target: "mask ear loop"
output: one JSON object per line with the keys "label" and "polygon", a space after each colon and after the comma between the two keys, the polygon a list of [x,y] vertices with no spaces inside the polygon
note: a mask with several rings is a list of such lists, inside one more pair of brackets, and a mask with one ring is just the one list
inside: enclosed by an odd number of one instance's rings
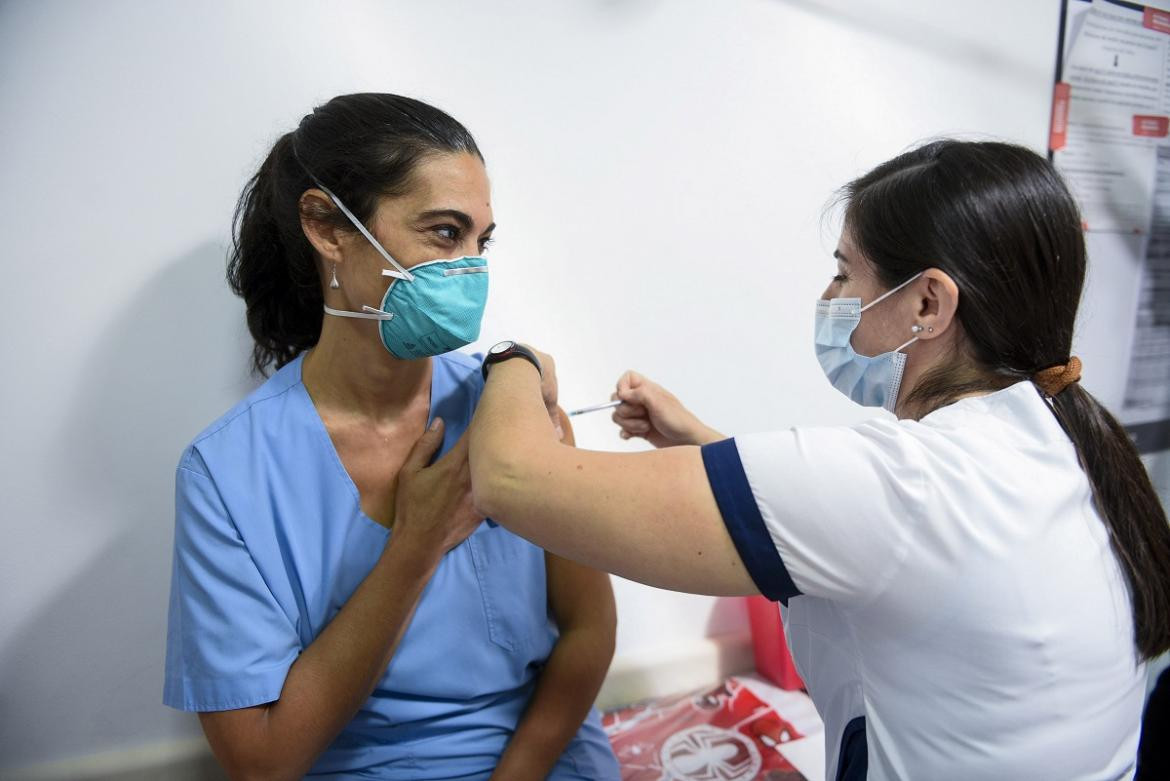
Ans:
{"label": "mask ear loop", "polygon": [[386,269],[382,271],[382,275],[404,280],[405,281],[414,281],[414,275],[397,262],[373,236],[368,230],[342,202],[338,197],[313,176],[313,180],[317,187],[324,191],[334,203],[350,221],[396,271]]}
{"label": "mask ear loop", "polygon": [[858,313],[863,312],[868,309],[879,303],[883,300],[894,294],[914,281],[923,275],[925,272],[921,271],[905,281],[880,296],[861,308]]}
{"label": "mask ear loop", "polygon": [[919,341],[920,337],[916,336],[912,338],[893,350],[892,352],[897,353],[901,352],[907,347],[916,342]]}
{"label": "mask ear loop", "polygon": [[324,311],[329,314],[336,316],[346,317],[360,319],[367,319],[383,321],[393,319],[394,314],[386,312],[367,306],[363,306],[363,312],[354,312],[346,310],[340,310],[324,305]]}

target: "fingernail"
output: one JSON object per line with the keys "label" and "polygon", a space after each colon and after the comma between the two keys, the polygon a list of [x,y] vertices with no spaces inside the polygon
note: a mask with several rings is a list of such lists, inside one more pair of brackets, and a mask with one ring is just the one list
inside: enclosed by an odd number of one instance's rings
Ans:
{"label": "fingernail", "polygon": [[430,431],[436,431],[441,426],[443,422],[441,418],[436,417],[432,422],[429,428]]}

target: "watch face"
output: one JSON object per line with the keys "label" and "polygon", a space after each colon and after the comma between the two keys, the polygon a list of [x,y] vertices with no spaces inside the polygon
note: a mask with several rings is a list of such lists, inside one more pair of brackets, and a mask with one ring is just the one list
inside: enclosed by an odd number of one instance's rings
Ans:
{"label": "watch face", "polygon": [[489,350],[489,352],[494,355],[498,355],[506,352],[512,349],[515,343],[512,341],[504,341],[492,346]]}

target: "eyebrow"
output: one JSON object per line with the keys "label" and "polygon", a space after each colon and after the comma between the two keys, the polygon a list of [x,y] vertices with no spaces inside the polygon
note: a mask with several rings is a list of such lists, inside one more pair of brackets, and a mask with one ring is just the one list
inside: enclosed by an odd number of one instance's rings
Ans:
{"label": "eyebrow", "polygon": [[[438,209],[436,210],[429,210],[421,213],[417,218],[421,221],[425,221],[438,218],[446,218],[451,219],[459,223],[464,230],[470,230],[473,225],[473,221],[470,216],[463,212],[455,209]],[[493,222],[483,231],[483,235],[492,232],[497,224]]]}
{"label": "eyebrow", "polygon": [[839,250],[834,250],[833,257],[840,261],[844,263],[850,263],[849,259],[842,254]]}

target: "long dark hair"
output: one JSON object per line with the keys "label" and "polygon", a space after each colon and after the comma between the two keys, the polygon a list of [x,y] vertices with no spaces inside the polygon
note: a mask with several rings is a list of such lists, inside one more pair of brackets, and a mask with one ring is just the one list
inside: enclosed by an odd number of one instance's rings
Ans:
{"label": "long dark hair", "polygon": [[[248,328],[254,340],[252,363],[255,372],[264,376],[271,365],[278,369],[318,342],[322,324],[323,293],[314,250],[302,230],[299,200],[304,191],[315,186],[312,177],[328,186],[364,224],[373,215],[379,196],[398,196],[409,190],[412,174],[420,161],[434,153],[467,152],[483,158],[471,134],[451,116],[418,100],[390,94],[364,93],[337,96],[304,117],[295,131],[281,135],[240,196],[233,221],[233,244],[227,271],[228,285],[245,301]],[[345,231],[353,228],[340,212],[331,206],[307,216],[328,221]]]}
{"label": "long dark hair", "polygon": [[[881,281],[890,288],[930,266],[951,275],[960,292],[957,313],[965,338],[953,363],[928,373],[903,402],[912,409],[929,411],[972,391],[997,390],[1069,362],[1074,325],[1086,271],[1086,251],[1079,212],[1069,192],[1049,161],[1027,149],[1006,143],[940,140],[904,153],[848,184],[842,191],[846,227],[859,251],[872,262]],[[1055,395],[1047,398],[1056,417],[1074,445],[1129,586],[1135,624],[1135,642],[1141,657],[1148,659],[1170,649],[1170,525],[1134,445],[1116,419],[1077,382]]]}

